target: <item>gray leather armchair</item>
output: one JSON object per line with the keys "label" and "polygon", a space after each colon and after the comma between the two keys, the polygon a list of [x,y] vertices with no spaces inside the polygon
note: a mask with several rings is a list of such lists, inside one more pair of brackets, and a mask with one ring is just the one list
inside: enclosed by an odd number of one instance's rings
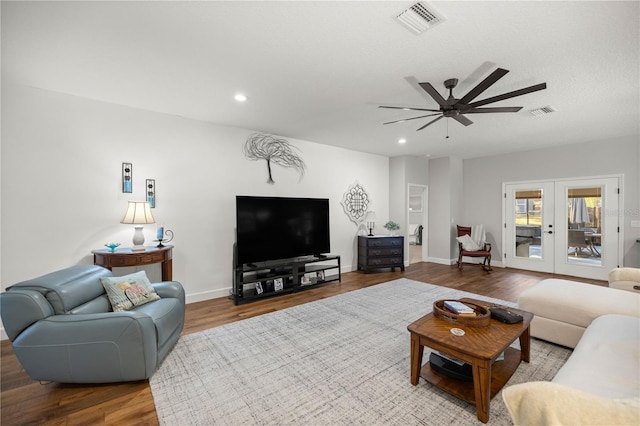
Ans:
{"label": "gray leather armchair", "polygon": [[99,278],[112,276],[111,271],[95,265],[78,265],[13,285],[0,295],[1,315],[5,330],[12,343],[15,354],[25,370],[33,380],[73,383],[102,383],[144,380],[150,377],[178,340],[184,325],[185,301],[184,290],[180,283],[173,281],[152,284],[161,299],[134,308],[128,311],[114,312]]}

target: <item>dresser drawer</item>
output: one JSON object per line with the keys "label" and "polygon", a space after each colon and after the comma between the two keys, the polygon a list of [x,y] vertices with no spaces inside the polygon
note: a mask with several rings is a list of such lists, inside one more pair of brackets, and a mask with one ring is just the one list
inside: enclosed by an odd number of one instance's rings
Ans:
{"label": "dresser drawer", "polygon": [[382,238],[369,238],[364,241],[367,247],[403,247],[403,237],[384,237]]}
{"label": "dresser drawer", "polygon": [[138,260],[139,264],[150,264],[160,262],[165,259],[165,254],[160,252],[161,253],[155,253],[148,255],[144,256],[140,256]]}
{"label": "dresser drawer", "polygon": [[380,256],[400,256],[403,254],[403,250],[400,248],[368,248],[367,250],[367,254],[369,257]]}
{"label": "dresser drawer", "polygon": [[112,256],[109,262],[111,267],[116,267],[135,266],[139,263],[138,262],[137,256]]}
{"label": "dresser drawer", "polygon": [[365,260],[365,264],[368,266],[391,267],[394,266],[403,266],[403,259],[400,257],[370,257]]}

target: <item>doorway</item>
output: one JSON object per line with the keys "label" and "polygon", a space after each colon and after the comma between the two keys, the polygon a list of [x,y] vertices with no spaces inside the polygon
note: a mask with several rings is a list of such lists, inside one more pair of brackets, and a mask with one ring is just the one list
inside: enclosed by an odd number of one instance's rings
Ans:
{"label": "doorway", "polygon": [[421,262],[427,259],[427,236],[426,232],[427,224],[427,213],[428,187],[424,185],[414,184],[408,183],[407,215],[406,220],[407,225],[405,235],[405,241],[407,241],[409,264]]}
{"label": "doorway", "polygon": [[603,214],[607,211],[619,211],[619,198],[620,177],[603,177],[550,181],[504,184],[504,224],[503,242],[505,263],[507,267],[606,280],[609,270],[616,267],[620,260],[620,232],[617,214]]}

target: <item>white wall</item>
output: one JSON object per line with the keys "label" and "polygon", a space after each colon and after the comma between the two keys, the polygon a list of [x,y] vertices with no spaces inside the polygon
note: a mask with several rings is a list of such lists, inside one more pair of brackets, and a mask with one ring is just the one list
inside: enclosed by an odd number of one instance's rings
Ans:
{"label": "white wall", "polygon": [[631,227],[631,221],[640,220],[640,165],[639,161],[640,141],[636,136],[614,140],[598,141],[511,154],[464,160],[464,204],[461,220],[467,223],[485,223],[488,240],[493,244],[492,257],[498,261],[502,259],[501,225],[502,217],[502,183],[507,182],[531,180],[574,178],[619,174],[623,174],[623,209],[621,216],[624,243],[623,254],[623,266],[640,267],[640,244],[634,241],[640,236],[640,228]]}
{"label": "white wall", "polygon": [[428,168],[428,179],[429,185],[428,216],[429,220],[427,228],[429,237],[428,244],[429,261],[444,264],[451,264],[451,257],[452,237],[451,232],[453,212],[452,211],[452,191],[455,190],[451,175],[451,162],[449,157],[430,160]]}
{"label": "white wall", "polygon": [[[242,147],[251,130],[227,127],[30,88],[4,84],[2,96],[2,175],[1,274],[2,290],[13,283],[76,264],[90,264],[93,260],[90,252],[110,242],[120,242],[124,247],[131,246],[132,227],[119,223],[128,200],[143,200],[145,178],[156,178],[157,206],[153,211],[156,220],[175,233],[174,246],[173,277],[184,285],[189,301],[228,295],[232,282],[232,248],[234,237],[236,195],[304,196],[330,199],[331,253],[342,255],[343,271],[355,269],[356,259],[355,246],[356,226],[345,215],[340,204],[343,193],[357,179],[369,193],[380,218],[387,216],[389,209],[389,158],[291,139],[308,167],[301,182],[295,172],[273,165],[274,186],[267,184],[266,161],[250,161],[244,157]],[[121,162],[133,162],[133,194],[121,193]],[[155,224],[144,227],[148,245],[155,236]]]}

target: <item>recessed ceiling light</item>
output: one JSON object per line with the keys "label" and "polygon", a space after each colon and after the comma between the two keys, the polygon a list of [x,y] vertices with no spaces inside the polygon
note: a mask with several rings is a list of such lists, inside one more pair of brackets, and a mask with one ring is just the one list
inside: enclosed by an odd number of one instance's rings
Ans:
{"label": "recessed ceiling light", "polygon": [[406,139],[402,138],[398,140],[399,145],[400,144],[402,144],[406,143]]}
{"label": "recessed ceiling light", "polygon": [[236,94],[234,97],[235,100],[241,102],[243,102],[247,100],[247,96],[243,94]]}

